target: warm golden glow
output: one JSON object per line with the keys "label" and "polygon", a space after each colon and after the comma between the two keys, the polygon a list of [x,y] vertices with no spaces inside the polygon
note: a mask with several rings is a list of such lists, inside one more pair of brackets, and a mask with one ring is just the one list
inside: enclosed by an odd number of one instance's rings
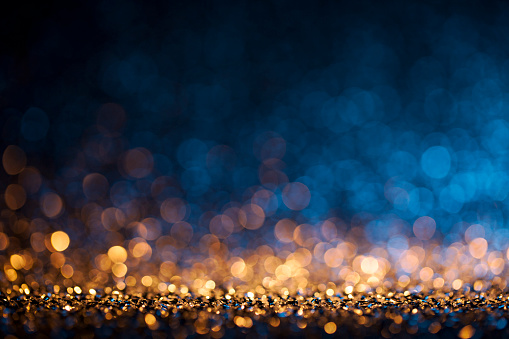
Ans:
{"label": "warm golden glow", "polygon": [[51,236],[51,244],[55,250],[61,252],[67,249],[70,243],[70,239],[68,235],[65,232],[61,231],[56,231],[58,232],[54,232]]}
{"label": "warm golden glow", "polygon": [[324,329],[327,334],[331,334],[335,333],[337,329],[337,325],[333,322],[329,322],[325,324]]}
{"label": "warm golden glow", "polygon": [[483,238],[477,238],[473,240],[472,240],[469,245],[469,251],[472,256],[477,259],[483,258],[487,251],[488,245],[487,241]]}
{"label": "warm golden glow", "polygon": [[108,251],[108,256],[112,262],[117,263],[124,263],[127,259],[127,252],[123,247],[119,246],[112,246]]}

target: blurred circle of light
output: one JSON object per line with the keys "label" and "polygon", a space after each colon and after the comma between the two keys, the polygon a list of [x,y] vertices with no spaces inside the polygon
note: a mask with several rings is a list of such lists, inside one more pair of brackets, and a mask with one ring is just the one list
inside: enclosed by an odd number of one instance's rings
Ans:
{"label": "blurred circle of light", "polygon": [[263,224],[265,220],[265,214],[262,208],[255,204],[248,204],[243,206],[239,212],[239,221],[241,225],[250,230],[254,230],[260,228]]}
{"label": "blurred circle of light", "polygon": [[464,234],[465,240],[468,244],[472,241],[477,238],[485,238],[486,236],[486,231],[484,227],[482,225],[478,224],[473,224],[466,230]]}
{"label": "blurred circle of light", "polygon": [[480,259],[486,254],[488,246],[486,239],[482,238],[475,238],[470,242],[469,247],[469,251],[473,258]]}
{"label": "blurred circle of light", "polygon": [[483,128],[482,133],[482,144],[486,150],[495,155],[499,156],[507,153],[509,145],[509,123],[505,120],[497,120],[491,121]]}
{"label": "blurred circle of light", "polygon": [[421,166],[425,174],[432,178],[439,179],[444,178],[449,173],[451,166],[451,157],[447,149],[441,146],[432,146],[426,150],[423,154],[421,158]]}
{"label": "blurred circle of light", "polygon": [[462,208],[465,200],[464,197],[464,192],[461,186],[452,184],[445,187],[441,192],[439,197],[440,201],[440,206],[446,211],[450,213],[458,213]]}
{"label": "blurred circle of light", "polygon": [[331,335],[335,333],[337,329],[337,325],[333,322],[329,322],[324,325],[324,330],[327,334]]}
{"label": "blurred circle of light", "polygon": [[127,273],[127,266],[123,263],[115,263],[112,267],[112,272],[116,277],[120,278],[124,277]]}
{"label": "blurred circle of light", "polygon": [[58,217],[61,213],[63,208],[63,202],[59,195],[55,193],[51,192],[44,194],[41,200],[41,205],[43,213],[49,218],[54,218]]}
{"label": "blurred circle of light", "polygon": [[251,201],[261,207],[264,211],[266,216],[270,216],[274,214],[277,210],[279,206],[278,198],[274,193],[268,190],[263,189],[256,192],[252,197]]}
{"label": "blurred circle of light", "polygon": [[210,232],[216,236],[220,239],[225,239],[231,235],[234,229],[234,224],[232,220],[229,216],[225,215],[217,215],[210,220],[209,226]]}
{"label": "blurred circle of light", "polygon": [[334,247],[327,250],[324,254],[324,261],[327,266],[332,267],[340,267],[344,260],[343,255],[343,254],[338,248]]}
{"label": "blurred circle of light", "polygon": [[258,136],[255,140],[253,147],[253,151],[255,155],[259,160],[274,159],[282,159],[286,152],[286,141],[280,136],[274,132],[267,132]]}
{"label": "blurred circle of light", "polygon": [[26,193],[24,189],[21,185],[15,184],[10,184],[5,190],[4,197],[6,205],[12,210],[17,210],[24,206],[26,201]]}
{"label": "blurred circle of light", "polygon": [[22,149],[15,145],[9,145],[4,151],[2,158],[2,163],[6,173],[10,175],[14,175],[18,174],[23,171],[26,165],[26,161],[27,161],[25,153]]}
{"label": "blurred circle of light", "polygon": [[368,256],[363,259],[361,263],[361,268],[364,273],[369,274],[373,274],[378,271],[379,267],[379,264],[376,258]]}
{"label": "blurred circle of light", "polygon": [[281,242],[284,243],[291,243],[294,239],[294,231],[297,225],[296,224],[293,220],[289,219],[282,219],[276,223],[274,230],[275,237]]}
{"label": "blurred circle of light", "polygon": [[458,173],[454,175],[455,176],[451,179],[451,183],[460,186],[463,190],[464,196],[464,200],[466,201],[474,199],[477,192],[477,186],[476,177],[475,173],[469,172],[461,172],[463,173]]}
{"label": "blurred circle of light", "polygon": [[8,236],[4,233],[0,232],[0,250],[5,250],[9,245],[9,240]]}
{"label": "blurred circle of light", "polygon": [[51,236],[51,245],[56,251],[61,252],[68,248],[68,247],[70,243],[70,239],[66,232],[60,231],[55,231]]}
{"label": "blurred circle of light", "polygon": [[119,246],[112,246],[108,251],[108,256],[113,263],[124,263],[127,259],[127,252],[123,247]]}
{"label": "blurred circle of light", "polygon": [[398,224],[395,219],[389,218],[384,219],[370,221],[365,227],[364,231],[366,235],[366,237],[371,243],[376,244],[382,243],[386,241],[391,237],[397,233],[398,233]]}
{"label": "blurred circle of light", "polygon": [[26,112],[23,116],[21,123],[21,133],[26,140],[33,141],[37,141],[42,139],[46,137],[48,131],[50,126],[49,120],[45,112],[39,108],[31,107]]}
{"label": "blurred circle of light", "polygon": [[292,183],[288,183],[284,188],[282,192],[282,198],[284,203],[289,209],[298,211],[306,208],[309,204],[311,198],[311,194],[307,186],[302,183],[298,182],[294,182]]}
{"label": "blurred circle of light", "polygon": [[107,193],[109,189],[109,185],[108,181],[104,175],[97,173],[91,173],[84,177],[82,185],[83,187],[83,192],[89,200],[97,200],[104,197]]}
{"label": "blurred circle of light", "polygon": [[161,225],[158,219],[152,218],[145,218],[139,223],[138,224],[137,231],[140,236],[141,237],[147,240],[155,240],[161,235],[161,231],[162,231]]}
{"label": "blurred circle of light", "polygon": [[101,221],[104,228],[108,230],[113,231],[117,230],[124,226],[125,220],[125,214],[119,209],[113,207],[109,207],[102,211],[101,216]]}
{"label": "blurred circle of light", "polygon": [[311,247],[319,241],[316,228],[312,225],[306,224],[301,224],[295,228],[293,234],[293,238],[296,243],[301,246],[306,247]]}
{"label": "blurred circle of light", "polygon": [[188,208],[185,202],[178,198],[168,198],[161,204],[160,211],[162,218],[166,221],[170,223],[175,223],[184,220],[186,217],[188,212]]}
{"label": "blurred circle of light", "polygon": [[387,244],[387,248],[389,253],[393,259],[395,259],[399,258],[402,253],[409,248],[408,244],[408,240],[406,236],[402,235],[395,235],[388,240]]}
{"label": "blurred circle of light", "polygon": [[416,215],[421,215],[429,213],[433,207],[434,199],[432,192],[426,188],[419,187],[412,190],[409,195],[410,200],[408,206],[409,210]]}
{"label": "blurred circle of light", "polygon": [[28,194],[33,194],[37,192],[40,188],[42,183],[42,178],[40,172],[36,168],[32,167],[25,167],[18,177],[19,182],[24,188]]}
{"label": "blurred circle of light", "polygon": [[124,169],[128,175],[134,178],[143,178],[150,174],[153,168],[153,158],[151,152],[144,148],[140,147],[127,151],[123,158],[123,163]]}
{"label": "blurred circle of light", "polygon": [[435,232],[436,228],[436,223],[434,219],[428,216],[424,216],[419,218],[414,222],[413,227],[413,231],[416,237],[422,240],[428,240],[432,238]]}
{"label": "blurred circle of light", "polygon": [[172,225],[170,232],[171,236],[181,243],[182,247],[186,246],[191,240],[193,236],[194,232],[193,233],[193,228],[189,223],[182,221],[181,221]]}

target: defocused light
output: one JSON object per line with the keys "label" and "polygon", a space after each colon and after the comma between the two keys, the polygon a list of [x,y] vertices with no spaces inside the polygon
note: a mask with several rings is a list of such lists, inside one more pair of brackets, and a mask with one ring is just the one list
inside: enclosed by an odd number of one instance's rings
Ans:
{"label": "defocused light", "polygon": [[444,147],[438,146],[434,146],[427,149],[423,154],[421,160],[421,166],[425,174],[432,178],[439,179],[444,178],[449,172],[451,165],[451,158],[449,152]]}
{"label": "defocused light", "polygon": [[473,240],[472,240],[469,245],[469,251],[472,256],[477,259],[483,258],[486,253],[488,245],[487,241],[483,238],[477,238]]}
{"label": "defocused light", "polygon": [[12,210],[17,210],[21,208],[25,204],[26,200],[26,195],[25,191],[22,186],[15,184],[11,184],[6,188],[4,197],[6,205]]}
{"label": "defocused light", "polygon": [[51,244],[55,250],[61,252],[68,248],[68,247],[70,243],[70,239],[68,235],[65,232],[61,231],[55,231],[51,236]]}
{"label": "defocused light", "polygon": [[50,218],[54,218],[58,216],[62,212],[63,204],[62,200],[58,194],[50,192],[50,193],[45,194],[41,199],[41,206],[42,210],[46,216]]}
{"label": "defocused light", "polygon": [[327,334],[332,334],[336,332],[337,326],[334,322],[327,322],[329,323],[325,324],[324,329]]}
{"label": "defocused light", "polygon": [[2,159],[3,166],[7,174],[14,175],[18,174],[25,168],[27,159],[25,154],[23,150],[17,146],[11,145],[5,149],[3,154]]}
{"label": "defocused light", "polygon": [[302,210],[308,206],[311,198],[310,192],[306,185],[299,182],[295,182],[287,184],[283,190],[283,202],[289,209],[294,210]]}
{"label": "defocused light", "polygon": [[416,237],[422,240],[428,240],[432,238],[434,233],[436,229],[436,225],[435,220],[430,217],[426,216],[424,216],[419,218],[414,222],[413,226],[413,230]]}
{"label": "defocused light", "polygon": [[265,214],[262,208],[255,204],[250,204],[243,206],[239,213],[239,221],[246,229],[253,230],[260,228],[263,224],[265,220]]}
{"label": "defocused light", "polygon": [[123,161],[123,165],[126,172],[129,176],[136,178],[142,178],[148,175],[152,171],[153,165],[153,158],[151,152],[144,148],[137,148],[128,151],[125,155]]}
{"label": "defocused light", "polygon": [[83,180],[82,187],[83,185],[83,191],[86,197],[91,200],[95,200],[101,198],[105,196],[109,188],[108,180],[102,175],[98,173],[87,174]]}
{"label": "defocused light", "polygon": [[468,339],[473,337],[475,333],[475,330],[473,326],[472,325],[468,325],[464,327],[459,331],[458,337],[462,339]]}
{"label": "defocused light", "polygon": [[112,271],[115,276],[118,277],[123,277],[126,275],[127,271],[127,267],[125,264],[121,263],[115,263],[112,267]]}
{"label": "defocused light", "polygon": [[296,227],[296,225],[294,221],[289,219],[283,219],[279,221],[278,221],[275,227],[274,231],[276,238],[280,241],[284,243],[289,243],[293,241],[294,237],[294,231]]}
{"label": "defocused light", "polygon": [[117,263],[124,263],[127,259],[127,252],[123,247],[119,246],[112,246],[108,251],[108,255],[112,262]]}
{"label": "defocused light", "polygon": [[366,257],[362,260],[361,264],[361,268],[364,273],[369,274],[373,274],[378,271],[379,266],[378,261],[377,262],[376,258],[370,257]]}
{"label": "defocused light", "polygon": [[176,198],[170,198],[166,200],[161,204],[160,211],[161,215],[167,222],[171,223],[175,223],[184,220],[187,214],[187,207],[184,201],[180,199]]}

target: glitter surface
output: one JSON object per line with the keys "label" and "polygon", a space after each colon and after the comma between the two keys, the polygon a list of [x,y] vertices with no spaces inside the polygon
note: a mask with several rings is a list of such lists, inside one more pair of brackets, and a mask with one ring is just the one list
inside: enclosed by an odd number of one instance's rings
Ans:
{"label": "glitter surface", "polygon": [[63,293],[23,293],[13,292],[0,295],[0,305],[3,316],[1,331],[23,337],[35,334],[56,337],[135,337],[139,336],[183,338],[198,335],[214,338],[243,337],[253,338],[276,337],[324,337],[328,334],[340,337],[380,337],[384,338],[435,335],[442,338],[457,337],[464,339],[486,337],[506,337],[509,333],[507,326],[509,295],[494,289],[482,293],[466,292],[451,292],[447,293],[430,291],[423,293],[396,292],[356,294],[342,294],[316,293],[312,296],[258,295],[253,293],[239,294],[220,293],[207,297],[188,294],[124,294],[117,291],[109,294],[94,291],[93,294]]}

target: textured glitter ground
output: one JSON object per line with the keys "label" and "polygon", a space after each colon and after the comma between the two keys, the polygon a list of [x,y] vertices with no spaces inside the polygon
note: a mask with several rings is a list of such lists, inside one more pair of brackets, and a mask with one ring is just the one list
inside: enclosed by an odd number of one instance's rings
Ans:
{"label": "textured glitter ground", "polygon": [[138,294],[128,295],[117,292],[101,295],[100,291],[84,294],[24,292],[20,293],[5,291],[0,295],[0,305],[3,316],[0,331],[4,337],[28,337],[36,334],[36,338],[97,337],[171,337],[180,338],[200,336],[214,338],[246,337],[250,338],[273,337],[388,337],[431,336],[468,338],[493,337],[507,337],[509,333],[507,326],[509,293],[493,289],[482,293],[439,292],[417,293],[404,292],[379,294],[373,293],[351,295],[337,294],[331,296],[316,293],[312,296],[293,296],[240,294],[205,297],[195,297],[190,294]]}

